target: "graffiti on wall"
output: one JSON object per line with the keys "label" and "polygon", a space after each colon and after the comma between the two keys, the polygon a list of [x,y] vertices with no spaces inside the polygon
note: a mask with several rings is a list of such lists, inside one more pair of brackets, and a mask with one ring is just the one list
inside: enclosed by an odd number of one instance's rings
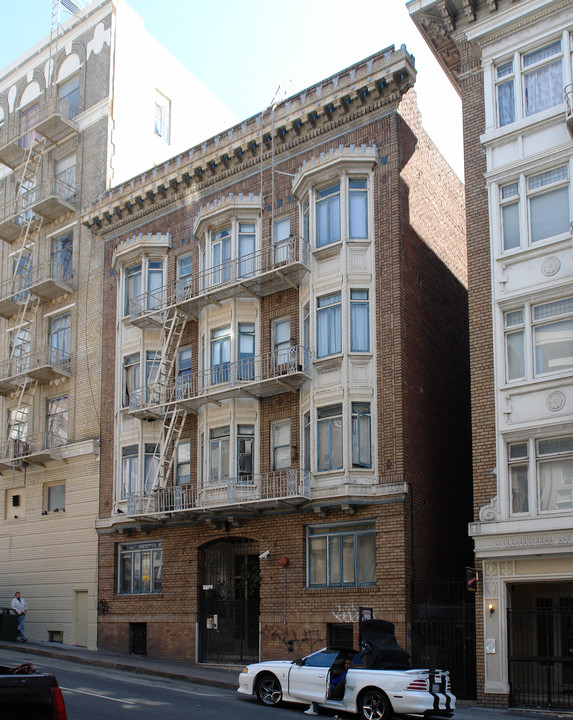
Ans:
{"label": "graffiti on wall", "polygon": [[341,623],[357,623],[359,620],[359,610],[352,604],[348,605],[336,605],[332,610],[332,614],[337,621]]}
{"label": "graffiti on wall", "polygon": [[306,627],[299,630],[289,630],[288,626],[284,625],[267,625],[262,627],[261,633],[264,638],[273,642],[282,644],[291,652],[296,651],[301,654],[307,654],[324,646],[325,642],[317,629],[313,629]]}

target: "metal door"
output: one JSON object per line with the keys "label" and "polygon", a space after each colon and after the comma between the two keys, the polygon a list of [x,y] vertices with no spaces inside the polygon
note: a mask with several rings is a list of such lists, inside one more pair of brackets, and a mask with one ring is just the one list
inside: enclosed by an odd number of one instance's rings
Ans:
{"label": "metal door", "polygon": [[245,539],[226,539],[204,548],[204,581],[199,590],[199,662],[230,664],[241,664],[259,661],[259,616],[260,578],[258,545],[253,541]]}

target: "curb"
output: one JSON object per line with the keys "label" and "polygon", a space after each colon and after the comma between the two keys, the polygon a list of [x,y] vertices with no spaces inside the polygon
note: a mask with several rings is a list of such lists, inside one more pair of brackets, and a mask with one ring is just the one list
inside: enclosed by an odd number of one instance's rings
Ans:
{"label": "curb", "polygon": [[[107,660],[100,658],[69,654],[61,651],[35,647],[34,645],[11,644],[0,643],[0,648],[19,652],[68,661],[85,665],[129,672],[136,674],[154,676],[191,683],[227,689],[236,690],[238,686],[238,681],[233,682],[191,675],[155,667],[147,667],[131,664],[127,662]],[[189,667],[191,673],[194,667]]]}

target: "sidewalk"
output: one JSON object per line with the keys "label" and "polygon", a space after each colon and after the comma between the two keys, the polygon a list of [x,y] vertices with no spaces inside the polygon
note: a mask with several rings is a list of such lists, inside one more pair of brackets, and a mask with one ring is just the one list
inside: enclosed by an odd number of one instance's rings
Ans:
{"label": "sidewalk", "polygon": [[[238,676],[243,666],[225,666],[199,665],[189,662],[174,662],[150,658],[146,656],[124,655],[47,642],[31,641],[25,643],[0,641],[0,650],[11,650],[22,654],[22,662],[34,662],[30,656],[49,657],[89,665],[188,682],[233,690],[238,687]],[[511,709],[499,709],[479,707],[468,701],[457,701],[454,720],[556,720],[560,718],[573,720],[573,713],[550,711]]]}

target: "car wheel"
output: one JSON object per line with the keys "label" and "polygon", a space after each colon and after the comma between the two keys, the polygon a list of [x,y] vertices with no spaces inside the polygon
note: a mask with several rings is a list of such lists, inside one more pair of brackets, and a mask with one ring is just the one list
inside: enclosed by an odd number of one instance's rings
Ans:
{"label": "car wheel", "polygon": [[365,720],[388,720],[392,714],[392,707],[386,695],[378,689],[372,688],[366,690],[360,695],[358,703],[358,710],[361,716]]}
{"label": "car wheel", "polygon": [[270,706],[278,706],[282,700],[282,689],[279,681],[276,676],[269,673],[264,675],[257,681],[256,690],[256,694],[258,699],[262,704]]}

